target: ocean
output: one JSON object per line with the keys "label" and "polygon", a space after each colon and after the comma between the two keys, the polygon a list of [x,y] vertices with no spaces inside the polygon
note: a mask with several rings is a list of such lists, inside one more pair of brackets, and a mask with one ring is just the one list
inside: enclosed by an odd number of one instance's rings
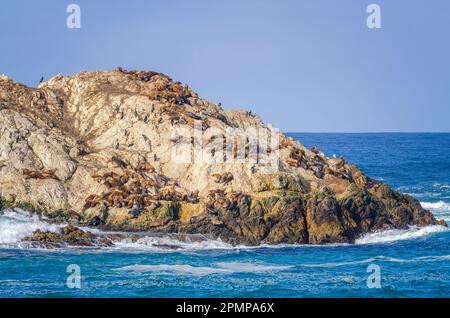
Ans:
{"label": "ocean", "polygon": [[[20,243],[20,239],[32,233],[36,228],[51,229],[55,227],[23,211],[6,211],[0,212],[0,297],[450,297],[450,230],[440,226],[395,230],[367,235],[358,239],[355,245],[346,244],[322,246],[293,245],[251,247],[234,247],[220,241],[180,243],[169,237],[144,237],[136,242],[120,241],[115,248],[71,248],[56,250],[34,249]],[[450,134],[414,133],[334,134],[290,133],[308,147],[316,145],[327,155],[343,156],[349,161],[358,165],[366,174],[416,198],[438,218],[450,222]],[[154,245],[161,243],[175,243],[184,248],[179,250],[164,250]],[[75,277],[79,268],[80,280]]]}

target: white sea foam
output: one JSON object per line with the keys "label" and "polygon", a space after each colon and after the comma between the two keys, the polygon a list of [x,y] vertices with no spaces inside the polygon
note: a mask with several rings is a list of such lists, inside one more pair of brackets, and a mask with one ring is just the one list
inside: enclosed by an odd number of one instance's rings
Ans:
{"label": "white sea foam", "polygon": [[262,265],[251,263],[229,262],[218,262],[220,263],[215,263],[217,266],[223,269],[229,270],[233,272],[258,272],[279,271],[286,270],[293,267],[294,266],[284,266],[266,265]]}
{"label": "white sea foam", "polygon": [[[215,240],[197,236],[186,236],[180,241],[177,237],[166,235],[162,236],[152,235],[143,235],[139,239],[123,238],[114,242],[115,246],[111,249],[130,250],[136,250],[161,251],[165,252],[172,251],[188,251],[222,249],[227,250],[236,249],[281,248],[300,248],[311,247],[330,248],[349,244],[312,245],[290,244],[271,245],[263,244],[259,246],[234,246],[218,239]],[[51,224],[45,220],[20,209],[8,209],[0,212],[0,246],[17,247],[27,247],[20,241],[25,237],[31,235],[37,229],[55,232],[65,224]],[[378,244],[395,242],[396,241],[413,239],[440,232],[449,231],[449,229],[441,226],[429,226],[421,228],[413,227],[407,230],[390,230],[376,233],[368,234],[356,240],[355,244]],[[448,203],[442,202],[429,203],[428,208],[439,209],[444,212],[448,207]],[[106,234],[107,232],[89,228],[85,230],[94,231],[98,234]],[[443,216],[435,213],[438,218]]]}
{"label": "white sea foam", "polygon": [[370,258],[366,259],[357,261],[339,262],[322,263],[318,264],[305,264],[302,266],[307,267],[335,267],[353,265],[360,264],[371,263],[375,261],[377,259],[373,258]]}
{"label": "white sea foam", "polygon": [[[67,224],[54,224],[50,223],[44,218],[40,218],[36,215],[20,209],[5,209],[0,212],[0,247],[29,247],[29,244],[25,244],[21,241],[26,237],[31,235],[37,230],[56,232]],[[114,249],[134,250],[152,250],[169,251],[172,247],[174,250],[177,248],[184,250],[226,249],[236,248],[220,240],[213,240],[204,238],[200,239],[190,240],[188,236],[184,242],[168,236],[143,236],[135,241],[130,238],[125,238],[114,242]],[[105,234],[113,232],[104,232],[98,229],[81,227],[81,229],[89,231],[96,234]]]}
{"label": "white sea foam", "polygon": [[355,261],[335,262],[326,263],[310,264],[305,264],[301,266],[308,267],[322,267],[326,268],[346,266],[371,263],[378,262],[386,262],[401,263],[424,262],[437,262],[441,261],[450,260],[450,255],[439,255],[435,256],[428,256],[416,257],[408,259],[404,259],[384,256],[378,256],[360,260]]}
{"label": "white sea foam", "polygon": [[20,243],[23,238],[32,234],[36,229],[40,229],[44,231],[57,231],[62,225],[51,224],[46,222],[38,217],[20,209],[7,209],[0,212],[0,245],[4,246],[7,245],[12,245]]}
{"label": "white sea foam", "polygon": [[263,265],[248,263],[230,262],[228,263],[213,263],[214,266],[206,267],[202,266],[180,265],[179,264],[175,265],[162,264],[154,265],[130,265],[115,269],[117,271],[149,272],[166,274],[187,275],[194,275],[201,276],[215,274],[251,273],[278,271],[287,270],[293,266],[285,266]]}
{"label": "white sea foam", "polygon": [[153,250],[162,250],[166,251],[171,249],[175,250],[179,249],[186,250],[225,249],[231,249],[233,246],[220,240],[202,239],[191,240],[187,236],[183,242],[168,236],[144,236],[136,240],[132,240],[131,238],[125,238],[114,242],[115,246],[120,249]]}
{"label": "white sea foam", "polygon": [[115,269],[117,271],[122,271],[145,272],[152,272],[172,274],[185,274],[196,275],[200,276],[214,274],[229,274],[230,271],[218,268],[206,267],[200,267],[188,265],[166,265],[163,264],[159,265],[132,265],[119,268]]}
{"label": "white sea foam", "polygon": [[421,204],[424,208],[429,209],[445,211],[450,211],[450,204],[442,201],[437,201],[439,202],[430,203],[432,202],[421,202]]}
{"label": "white sea foam", "polygon": [[439,261],[450,260],[450,255],[442,255],[438,256],[431,256],[417,257],[416,260],[421,261]]}
{"label": "white sea foam", "polygon": [[450,218],[450,203],[448,203],[443,201],[440,201],[436,202],[420,202],[423,208],[428,209],[434,214],[437,219],[442,218],[449,222]]}
{"label": "white sea foam", "polygon": [[449,229],[443,226],[437,225],[431,225],[424,227],[419,227],[413,226],[408,229],[402,230],[395,229],[373,233],[367,234],[355,240],[355,244],[370,244],[389,243],[397,241],[414,239],[436,233],[449,231]]}

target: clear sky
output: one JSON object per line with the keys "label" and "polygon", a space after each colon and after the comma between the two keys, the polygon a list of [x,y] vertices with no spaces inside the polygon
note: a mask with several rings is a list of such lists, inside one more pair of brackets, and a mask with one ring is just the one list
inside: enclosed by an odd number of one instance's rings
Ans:
{"label": "clear sky", "polygon": [[[241,108],[250,109],[282,131],[321,132],[450,131],[450,0],[302,0],[288,1],[242,0],[204,1],[167,0],[163,1],[49,0],[32,1],[16,0],[0,3],[0,72],[34,87],[42,75],[47,79],[57,74],[70,75],[82,70],[105,70],[121,66],[128,69],[148,69],[165,73],[174,79],[188,84],[203,97],[222,104],[225,109]],[[371,2],[381,6],[381,29],[369,29],[366,25],[366,8]],[[68,29],[66,8],[71,2],[81,6],[81,29]]]}

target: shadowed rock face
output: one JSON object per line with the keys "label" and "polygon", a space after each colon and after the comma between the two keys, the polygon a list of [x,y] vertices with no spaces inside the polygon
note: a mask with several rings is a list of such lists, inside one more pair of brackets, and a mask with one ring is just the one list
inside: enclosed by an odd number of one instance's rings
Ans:
{"label": "shadowed rock face", "polygon": [[[175,132],[177,128],[193,128],[206,133],[208,127],[224,132],[229,128],[261,129],[266,127],[258,117],[245,111],[224,111],[220,106],[200,98],[190,89],[162,74],[151,72],[118,70],[105,72],[83,72],[71,77],[57,76],[35,88],[27,87],[4,76],[0,77],[0,207],[23,207],[61,221],[125,231],[152,231],[176,233],[201,233],[233,243],[255,245],[262,243],[306,243],[317,244],[349,242],[364,233],[393,228],[401,229],[413,225],[446,224],[437,220],[413,198],[390,189],[387,185],[367,177],[359,169],[342,158],[330,159],[316,148],[309,150],[298,142],[281,134],[273,132],[280,142],[277,170],[269,173],[257,162],[195,162],[181,163],[174,159],[173,149],[183,141]],[[199,143],[208,150],[219,139],[208,136]],[[238,134],[235,138],[236,145],[249,141]],[[223,145],[224,150],[236,155],[234,146]],[[208,155],[217,156],[214,149]],[[267,154],[276,151],[266,148]]]}

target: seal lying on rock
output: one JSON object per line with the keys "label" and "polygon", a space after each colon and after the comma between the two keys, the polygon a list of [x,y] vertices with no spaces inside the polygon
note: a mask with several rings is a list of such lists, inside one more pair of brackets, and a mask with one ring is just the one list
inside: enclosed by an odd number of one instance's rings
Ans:
{"label": "seal lying on rock", "polygon": [[43,169],[38,171],[26,169],[26,168],[22,170],[22,172],[25,177],[25,179],[52,179],[59,180],[57,176],[55,175],[56,169],[49,170]]}
{"label": "seal lying on rock", "polygon": [[218,173],[216,173],[211,175],[214,179],[215,182],[218,183],[226,184],[232,181],[234,178],[233,174],[229,172],[226,172],[222,174]]}

